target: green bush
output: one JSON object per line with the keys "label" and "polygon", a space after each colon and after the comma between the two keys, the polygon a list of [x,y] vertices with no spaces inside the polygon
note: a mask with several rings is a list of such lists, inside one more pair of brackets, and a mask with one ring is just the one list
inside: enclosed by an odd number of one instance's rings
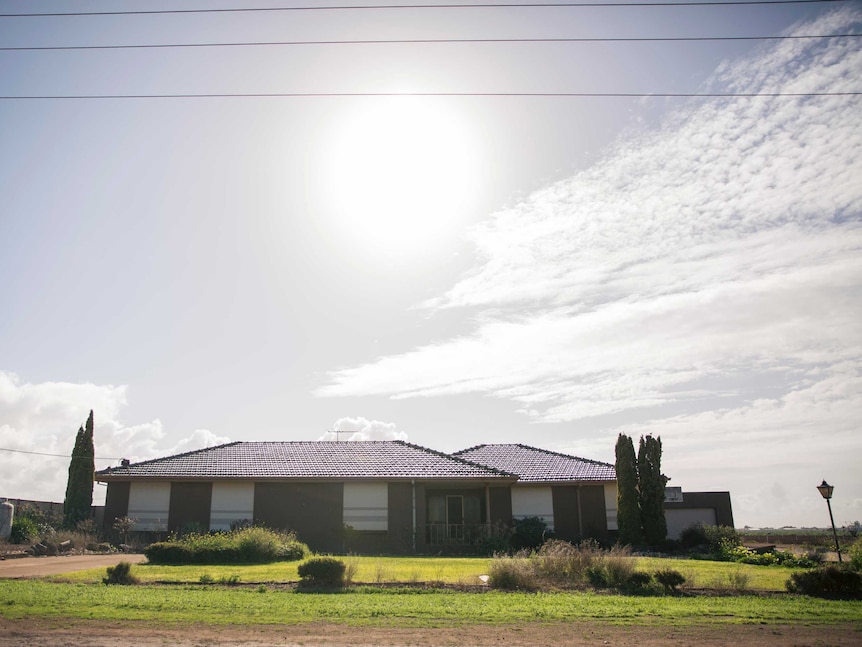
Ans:
{"label": "green bush", "polygon": [[302,585],[312,587],[340,587],[344,585],[345,579],[346,564],[342,561],[333,557],[315,557],[299,565],[298,570]]}
{"label": "green bush", "polygon": [[206,534],[190,534],[163,542],[156,542],[147,547],[144,552],[151,563],[158,564],[208,564],[267,563],[277,561],[295,561],[303,558],[310,553],[308,547],[297,539],[294,533],[284,534],[258,527],[247,527],[235,531]]}
{"label": "green bush", "polygon": [[662,569],[655,572],[655,580],[664,588],[666,592],[676,592],[681,585],[687,580],[680,572],[674,569]]}
{"label": "green bush", "polygon": [[850,567],[857,571],[862,571],[862,539],[858,539],[850,548],[848,553]]}
{"label": "green bush", "polygon": [[549,530],[546,522],[538,517],[525,517],[525,518],[513,520],[513,533],[510,540],[510,544],[514,550],[530,549],[530,550],[538,548],[547,540],[552,538],[553,531]]}
{"label": "green bush", "polygon": [[698,523],[685,528],[680,534],[680,544],[686,548],[706,547],[708,552],[716,558],[723,559],[724,554],[741,545],[741,539],[735,528],[727,526],[715,526]]}
{"label": "green bush", "polygon": [[634,571],[629,576],[622,589],[628,593],[641,594],[650,594],[656,592],[654,579],[651,573],[640,571]]}
{"label": "green bush", "polygon": [[115,584],[120,585],[130,585],[135,584],[139,581],[131,572],[131,564],[122,560],[115,566],[109,566],[106,570],[107,576],[102,580],[104,584],[109,585]]}
{"label": "green bush", "polygon": [[40,534],[39,527],[35,521],[28,517],[19,517],[14,519],[11,530],[10,537],[10,542],[14,544],[22,544],[34,542],[39,538]]}
{"label": "green bush", "polygon": [[811,570],[793,573],[786,583],[787,590],[792,593],[798,593],[816,597],[837,598],[862,599],[862,575],[850,568],[832,565]]}
{"label": "green bush", "polygon": [[596,563],[589,566],[586,570],[586,577],[589,584],[595,588],[608,588],[611,584],[610,577],[608,572],[604,565]]}

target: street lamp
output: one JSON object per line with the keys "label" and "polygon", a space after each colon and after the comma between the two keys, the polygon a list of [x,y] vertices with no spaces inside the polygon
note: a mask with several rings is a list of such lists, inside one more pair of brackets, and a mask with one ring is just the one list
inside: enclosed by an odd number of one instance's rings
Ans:
{"label": "street lamp", "polygon": [[832,513],[830,500],[834,489],[835,488],[824,480],[817,488],[820,493],[827,502],[836,550],[838,557],[839,563],[843,562],[841,555],[840,548],[834,522],[834,518]]}

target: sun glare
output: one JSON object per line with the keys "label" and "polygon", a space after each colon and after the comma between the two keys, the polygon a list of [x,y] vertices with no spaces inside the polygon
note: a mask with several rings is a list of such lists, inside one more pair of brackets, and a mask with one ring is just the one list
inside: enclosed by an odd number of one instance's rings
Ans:
{"label": "sun glare", "polygon": [[361,247],[365,252],[392,255],[417,254],[431,249],[460,232],[475,205],[478,168],[478,147],[463,118],[439,101],[416,97],[394,97],[370,100],[343,118],[328,134],[328,144],[324,149],[321,176],[330,233],[344,244]]}

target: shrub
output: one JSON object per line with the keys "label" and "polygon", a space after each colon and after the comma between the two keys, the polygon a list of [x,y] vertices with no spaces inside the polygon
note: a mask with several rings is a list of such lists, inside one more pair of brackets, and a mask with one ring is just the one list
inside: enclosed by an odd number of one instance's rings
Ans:
{"label": "shrub", "polygon": [[101,581],[108,586],[114,584],[121,585],[130,585],[135,584],[139,581],[131,572],[131,564],[122,560],[115,566],[109,566],[106,570],[107,576]]}
{"label": "shrub", "polygon": [[505,590],[536,591],[539,587],[539,579],[536,575],[533,565],[529,559],[522,557],[497,556],[492,562],[489,575],[489,584],[492,588]]}
{"label": "shrub", "polygon": [[590,585],[596,588],[607,588],[610,584],[610,578],[606,568],[605,568],[603,564],[592,564],[586,570],[586,577]]}
{"label": "shrub", "polygon": [[674,569],[662,569],[657,571],[656,571],[654,576],[656,581],[663,586],[666,592],[676,592],[681,585],[687,580],[680,572]]}
{"label": "shrub", "polygon": [[727,582],[730,588],[735,591],[740,592],[747,590],[750,582],[750,576],[746,573],[740,570],[735,570],[727,574]]}
{"label": "shrub", "polygon": [[628,547],[615,546],[608,551],[601,553],[599,558],[608,574],[608,580],[611,586],[616,587],[620,587],[624,586],[634,572],[635,562],[631,558],[631,549]]}
{"label": "shrub", "polygon": [[38,525],[35,521],[28,517],[23,517],[14,518],[11,530],[10,537],[10,542],[14,544],[23,544],[32,542],[37,540],[40,534]]}
{"label": "shrub", "polygon": [[592,560],[592,545],[582,550],[567,541],[553,539],[548,541],[540,548],[535,557],[535,564],[539,574],[543,577],[551,580],[576,582],[582,579],[585,570]]}
{"label": "shrub", "polygon": [[298,541],[293,533],[284,534],[258,527],[250,527],[235,531],[206,534],[192,534],[162,542],[156,542],[147,547],[144,552],[151,563],[160,564],[223,564],[246,563],[266,563],[276,561],[293,561],[304,558],[309,552],[306,545]]}
{"label": "shrub", "polygon": [[858,539],[849,549],[848,554],[850,567],[857,571],[862,571],[862,539]]}
{"label": "shrub", "polygon": [[552,532],[547,528],[547,523],[538,517],[527,517],[514,520],[513,527],[514,531],[510,540],[511,545],[514,550],[529,549],[535,549],[541,546],[546,540],[551,538]]}
{"label": "shrub", "polygon": [[344,585],[344,578],[346,570],[346,564],[342,561],[333,557],[315,557],[299,565],[298,569],[298,573],[301,579],[300,585],[312,587],[340,587]]}
{"label": "shrub", "polygon": [[630,574],[623,588],[626,591],[630,593],[640,593],[638,594],[652,593],[654,588],[655,582],[651,573],[640,571],[635,571]]}
{"label": "shrub", "polygon": [[700,523],[696,523],[682,530],[679,541],[683,547],[690,549],[703,546],[714,556],[720,559],[727,552],[740,545],[741,541],[738,532],[732,527],[707,525]]}
{"label": "shrub", "polygon": [[832,565],[811,570],[793,573],[786,583],[787,590],[792,593],[798,593],[818,597],[828,597],[858,599],[862,599],[862,575],[848,568]]}

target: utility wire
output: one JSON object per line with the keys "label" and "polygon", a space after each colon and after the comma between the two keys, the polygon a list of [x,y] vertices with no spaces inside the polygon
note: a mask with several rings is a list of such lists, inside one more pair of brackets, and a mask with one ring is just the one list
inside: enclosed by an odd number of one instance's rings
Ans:
{"label": "utility wire", "polygon": [[[47,453],[22,450],[4,448],[0,448],[0,451],[42,456],[74,459],[75,456],[71,455]],[[121,458],[111,457],[93,457],[94,460],[104,461],[115,460],[122,460]],[[78,456],[80,459],[81,457],[88,458],[83,456]]]}
{"label": "utility wire", "polygon": [[138,99],[201,99],[224,98],[341,98],[364,97],[538,97],[581,98],[736,98],[813,97],[837,97],[862,96],[862,91],[850,91],[846,92],[811,92],[807,93],[767,92],[734,93],[620,93],[556,92],[300,92],[278,93],[189,93],[167,94],[38,95],[14,96],[0,96],[0,100],[75,100]]}
{"label": "utility wire", "polygon": [[40,46],[0,47],[0,51],[46,51],[140,49],[187,48],[270,46],[306,46],[408,44],[464,44],[468,43],[487,44],[520,43],[593,43],[616,42],[681,42],[779,40],[845,38],[859,38],[862,34],[858,33],[845,33],[843,34],[814,35],[740,36],[688,37],[631,37],[607,38],[603,37],[567,38],[479,38],[457,39],[371,39],[349,40],[287,41],[248,42],[194,43],[108,45]]}
{"label": "utility wire", "polygon": [[533,3],[474,3],[454,4],[340,5],[240,8],[144,10],[89,12],[57,12],[0,14],[0,18],[33,17],[109,16],[132,15],[203,14],[218,13],[234,13],[308,11],[380,10],[429,9],[457,9],[512,8],[558,8],[581,7],[591,8],[618,7],[662,7],[733,6],[811,4],[848,2],[852,0],[746,0],[732,1],[715,0],[702,2],[692,1],[668,2],[569,2],[553,3],[549,2]]}

